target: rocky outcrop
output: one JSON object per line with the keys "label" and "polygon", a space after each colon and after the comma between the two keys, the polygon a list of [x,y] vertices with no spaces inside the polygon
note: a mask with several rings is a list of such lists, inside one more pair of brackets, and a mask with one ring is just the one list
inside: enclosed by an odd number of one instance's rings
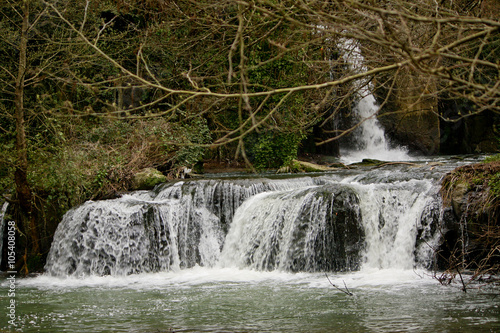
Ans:
{"label": "rocky outcrop", "polygon": [[[439,91],[438,86],[443,84],[427,74],[417,72],[409,68],[401,68],[398,75],[381,77],[374,82],[376,99],[381,106],[379,120],[384,128],[387,135],[393,142],[404,145],[415,151],[428,155],[442,154],[500,153],[498,138],[500,115],[488,109],[479,111],[472,101],[447,94],[446,91]],[[500,9],[499,1],[485,1],[482,5],[482,16],[489,17],[488,12],[498,13]]]}
{"label": "rocky outcrop", "polygon": [[451,266],[464,263],[466,268],[473,269],[500,271],[500,261],[497,255],[492,255],[500,246],[500,162],[490,162],[463,166],[458,168],[446,175],[443,181],[442,189],[443,203],[448,207],[446,219],[446,228],[444,236],[444,242],[441,248],[441,254],[444,258],[442,268],[446,269]]}

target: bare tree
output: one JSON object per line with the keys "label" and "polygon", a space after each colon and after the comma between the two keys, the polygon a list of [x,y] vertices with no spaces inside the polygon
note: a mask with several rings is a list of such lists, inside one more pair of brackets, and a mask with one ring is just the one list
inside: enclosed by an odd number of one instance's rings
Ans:
{"label": "bare tree", "polygon": [[[180,108],[197,104],[206,107],[192,116],[214,114],[221,105],[237,105],[238,127],[232,128],[213,142],[211,146],[239,142],[248,134],[270,124],[287,113],[281,110],[295,95],[306,94],[315,100],[305,105],[304,117],[293,125],[306,128],[332,111],[332,107],[342,108],[343,102],[351,102],[344,96],[331,96],[340,87],[364,77],[385,87],[387,100],[399,81],[403,82],[408,75],[418,75],[420,87],[412,90],[411,103],[416,104],[426,99],[435,99],[438,94],[469,100],[475,107],[462,118],[488,110],[498,112],[499,89],[497,80],[492,80],[498,73],[498,21],[479,17],[470,12],[440,5],[432,1],[386,1],[376,5],[362,1],[318,1],[274,2],[262,0],[256,1],[220,2],[216,4],[185,2],[171,4],[174,9],[164,10],[170,21],[160,23],[146,32],[138,49],[136,67],[127,66],[103,50],[98,41],[99,37],[108,28],[105,24],[97,34],[87,35],[79,27],[85,24],[71,22],[56,4],[45,3],[60,20],[98,56],[106,60],[135,85],[158,91],[157,98],[146,105],[130,110],[130,114],[159,104],[168,99],[172,103],[155,114],[136,113],[135,117],[168,116]],[[157,51],[150,43],[157,41],[152,35],[162,30],[191,29],[199,35],[168,40],[173,44],[163,47],[177,49],[177,56],[183,52],[192,59],[186,59],[175,77],[161,77],[157,74],[146,50]],[[316,80],[294,80],[288,77],[288,86],[277,80],[263,84],[251,74],[284,61],[300,63]],[[343,39],[353,39],[359,42],[366,62],[366,72],[356,73],[346,71],[339,44]],[[206,47],[210,42],[218,57],[212,61],[225,61],[209,68],[202,62],[195,68],[192,62],[197,58],[198,47]],[[257,49],[264,45],[270,49],[267,59],[253,58]],[[332,77],[328,74],[336,68],[345,68]],[[440,117],[438,110],[432,110]],[[216,69],[219,73],[209,72]]]}

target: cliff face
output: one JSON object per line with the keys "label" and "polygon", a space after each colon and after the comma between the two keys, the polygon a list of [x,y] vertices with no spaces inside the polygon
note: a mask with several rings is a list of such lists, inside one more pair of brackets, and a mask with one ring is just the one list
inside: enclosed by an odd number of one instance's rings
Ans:
{"label": "cliff face", "polygon": [[408,72],[398,77],[390,93],[380,86],[375,92],[377,99],[382,106],[380,112],[379,119],[389,137],[396,143],[407,146],[412,150],[428,155],[445,154],[496,153],[500,151],[499,135],[500,131],[500,115],[488,110],[475,114],[474,107],[470,102],[458,99],[452,99],[439,95],[435,84],[432,80],[416,73]]}
{"label": "cliff face", "polygon": [[435,83],[424,78],[408,73],[399,77],[396,83],[397,88],[393,90],[394,95],[389,102],[386,107],[381,109],[381,115],[379,119],[384,127],[387,134],[393,140],[414,150],[416,150],[426,155],[432,155],[440,153],[440,138],[441,140],[438,112],[438,100],[432,92],[435,91]]}

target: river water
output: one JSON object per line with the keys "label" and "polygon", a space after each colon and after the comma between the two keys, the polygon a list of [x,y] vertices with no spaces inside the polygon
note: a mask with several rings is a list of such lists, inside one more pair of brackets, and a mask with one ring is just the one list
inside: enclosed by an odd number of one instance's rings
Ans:
{"label": "river water", "polygon": [[56,232],[44,275],[16,280],[15,298],[8,295],[8,280],[1,281],[0,308],[5,309],[15,300],[15,320],[10,322],[8,315],[0,315],[0,328],[5,331],[40,332],[413,332],[500,332],[500,292],[486,285],[471,285],[465,294],[458,282],[443,286],[432,275],[433,252],[428,248],[438,245],[442,214],[438,192],[441,175],[457,166],[478,161],[474,159],[458,160],[438,159],[376,168],[356,168],[321,174],[245,178],[224,177],[167,184],[152,191],[135,192],[113,200],[87,203],[68,212]]}
{"label": "river water", "polygon": [[[21,280],[16,294],[18,323],[23,332],[289,332],[498,332],[500,328],[499,292],[485,288],[462,292],[458,285],[442,286],[424,271],[402,270],[373,270],[344,274],[329,274],[330,281],[342,289],[346,286],[353,295],[348,295],[332,286],[325,275],[320,273],[259,272],[254,270],[222,269],[195,267],[181,271],[132,275],[124,277],[52,278],[46,276]],[[0,319],[1,327],[6,327],[6,317]],[[1,307],[6,308],[6,299],[1,297]]]}

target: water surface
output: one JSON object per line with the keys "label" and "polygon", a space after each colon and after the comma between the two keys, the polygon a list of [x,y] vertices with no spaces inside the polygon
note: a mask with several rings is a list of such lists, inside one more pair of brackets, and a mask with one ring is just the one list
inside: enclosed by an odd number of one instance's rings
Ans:
{"label": "water surface", "polygon": [[[331,282],[343,290],[347,287],[352,296],[334,288],[323,273],[260,272],[230,268],[195,268],[180,271],[113,277],[59,278],[44,276],[19,280],[16,298],[18,303],[16,324],[25,332],[94,332],[343,332],[495,332],[500,330],[500,296],[498,291],[486,288],[470,290],[465,294],[458,285],[442,286],[425,271],[401,270],[366,270],[354,273],[329,275]],[[6,308],[8,299],[4,293],[0,299],[0,307]],[[0,317],[0,328],[7,330],[7,317]]]}

